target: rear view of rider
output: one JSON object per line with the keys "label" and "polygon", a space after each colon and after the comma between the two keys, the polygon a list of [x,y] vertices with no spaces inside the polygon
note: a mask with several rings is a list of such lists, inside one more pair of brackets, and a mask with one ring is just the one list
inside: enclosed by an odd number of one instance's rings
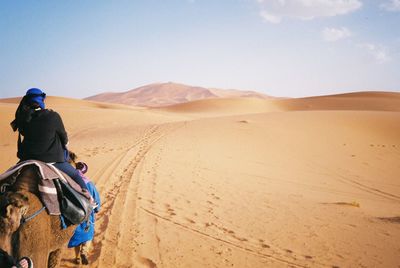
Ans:
{"label": "rear view of rider", "polygon": [[66,147],[68,143],[68,137],[61,118],[57,112],[45,108],[44,102],[46,95],[43,91],[37,88],[30,88],[22,99],[16,112],[15,119],[11,124],[14,131],[19,131],[18,146],[18,151],[17,156],[21,161],[28,160],[39,160],[47,163],[51,163],[60,170],[64,172],[80,185],[82,189],[87,190],[87,187],[80,174],[71,164],[66,161]]}

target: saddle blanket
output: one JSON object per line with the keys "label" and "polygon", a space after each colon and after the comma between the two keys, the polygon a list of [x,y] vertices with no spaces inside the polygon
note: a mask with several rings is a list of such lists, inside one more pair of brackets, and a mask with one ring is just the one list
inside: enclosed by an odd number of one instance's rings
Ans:
{"label": "saddle blanket", "polygon": [[4,173],[0,175],[0,182],[5,179],[17,172],[18,176],[22,168],[29,165],[34,165],[38,168],[40,175],[38,189],[39,189],[40,197],[49,214],[52,215],[61,215],[59,202],[57,196],[57,191],[53,182],[53,179],[58,179],[62,180],[66,182],[77,191],[87,196],[86,192],[83,192],[80,186],[72,179],[67,175],[52,165],[51,164],[36,160],[25,160],[27,161],[22,161],[12,167]]}

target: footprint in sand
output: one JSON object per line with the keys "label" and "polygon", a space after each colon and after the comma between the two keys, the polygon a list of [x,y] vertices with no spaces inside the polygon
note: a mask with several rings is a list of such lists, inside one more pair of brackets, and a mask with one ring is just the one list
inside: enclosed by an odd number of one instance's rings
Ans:
{"label": "footprint in sand", "polygon": [[204,227],[209,227],[213,225],[213,223],[210,223],[208,222],[204,224],[206,226]]}
{"label": "footprint in sand", "polygon": [[271,247],[267,244],[262,243],[261,246],[263,248],[269,248]]}
{"label": "footprint in sand", "polygon": [[174,209],[172,208],[171,208],[170,204],[165,204],[166,209],[168,214],[171,216],[175,216],[178,214],[176,214]]}
{"label": "footprint in sand", "polygon": [[193,224],[197,223],[195,221],[189,218],[185,218],[189,223]]}
{"label": "footprint in sand", "polygon": [[211,194],[213,198],[213,199],[218,200],[220,200],[220,197],[219,197],[213,193]]}

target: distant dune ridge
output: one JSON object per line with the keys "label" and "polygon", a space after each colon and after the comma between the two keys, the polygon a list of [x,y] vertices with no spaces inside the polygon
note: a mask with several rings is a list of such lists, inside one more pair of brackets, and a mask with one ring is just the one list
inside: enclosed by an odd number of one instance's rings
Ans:
{"label": "distant dune ridge", "polygon": [[90,100],[102,102],[118,103],[122,104],[147,107],[154,107],[167,106],[175,104],[184,103],[197,100],[214,98],[245,97],[249,97],[265,99],[269,97],[266,95],[252,91],[228,90],[199,87],[169,82],[167,83],[155,83],[143,86],[129,91],[117,93],[103,93],[85,98],[86,100]]}
{"label": "distant dune ridge", "polygon": [[197,100],[158,108],[169,112],[192,114],[200,114],[202,116],[218,114],[229,115],[272,112],[289,111],[345,110],[354,111],[400,111],[400,93],[390,92],[358,92],[352,93],[300,98],[275,98],[271,97],[267,99],[253,98],[221,98]]}
{"label": "distant dune ridge", "polygon": [[167,83],[155,83],[143,86],[129,91],[116,93],[108,92],[88,97],[83,99],[99,102],[121,104],[140,107],[161,108],[171,112],[175,111],[178,112],[194,113],[201,112],[219,112],[236,114],[244,112],[252,113],[282,110],[388,110],[386,111],[400,110],[400,93],[390,92],[369,91],[310,97],[298,98],[282,98],[274,97],[253,91],[226,89],[206,88],[169,82]]}
{"label": "distant dune ridge", "polygon": [[[97,218],[93,248],[89,253],[90,267],[177,267],[259,268],[270,267],[398,267],[400,247],[400,93],[388,92],[363,92],[303,98],[275,98],[243,97],[238,91],[218,93],[214,90],[194,89],[184,85],[160,84],[136,91],[136,98],[159,105],[173,99],[177,103],[164,107],[139,107],[128,105],[50,96],[46,100],[47,107],[60,113],[69,136],[69,146],[89,167],[87,176],[93,180],[102,197],[102,206]],[[17,162],[16,153],[17,134],[9,126],[21,98],[0,99],[0,169],[4,171]],[[62,253],[62,268],[77,267],[73,262],[73,250],[65,248]]]}

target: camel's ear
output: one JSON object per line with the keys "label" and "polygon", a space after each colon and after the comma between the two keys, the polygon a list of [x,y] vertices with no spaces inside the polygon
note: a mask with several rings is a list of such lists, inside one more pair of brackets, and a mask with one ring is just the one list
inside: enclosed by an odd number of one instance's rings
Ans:
{"label": "camel's ear", "polygon": [[6,215],[5,213],[6,218],[10,218],[11,216],[12,211],[12,207],[13,205],[12,204],[8,204],[6,207]]}
{"label": "camel's ear", "polygon": [[28,210],[28,206],[24,206],[19,210],[21,211],[21,215],[23,215],[23,216],[27,214]]}

